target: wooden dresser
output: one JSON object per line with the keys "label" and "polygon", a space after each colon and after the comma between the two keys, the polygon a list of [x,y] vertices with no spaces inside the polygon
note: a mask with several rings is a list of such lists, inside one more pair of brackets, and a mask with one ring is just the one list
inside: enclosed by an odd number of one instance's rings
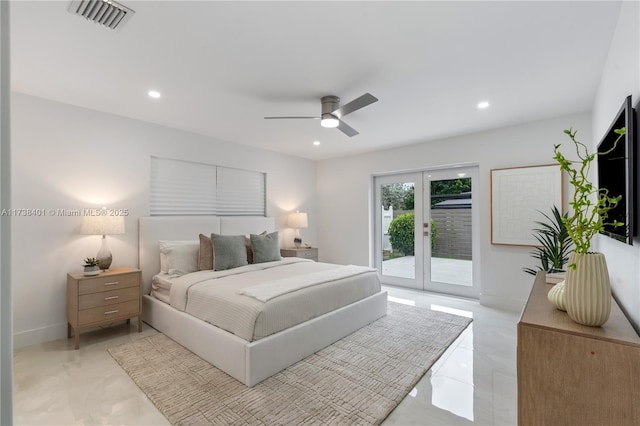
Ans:
{"label": "wooden dresser", "polygon": [[137,269],[127,268],[112,268],[107,272],[103,272],[96,276],[86,276],[82,273],[71,273],[67,275],[67,301],[68,337],[72,336],[72,327],[75,333],[75,349],[79,349],[79,335],[81,329],[99,326],[105,324],[125,320],[129,323],[132,317],[138,317],[138,332],[142,331],[142,301],[141,271]]}
{"label": "wooden dresser", "polygon": [[615,301],[612,300],[611,318],[601,327],[582,326],[572,321],[567,314],[554,308],[547,299],[547,293],[552,286],[545,283],[545,274],[539,272],[517,327],[518,425],[640,425],[640,338]]}

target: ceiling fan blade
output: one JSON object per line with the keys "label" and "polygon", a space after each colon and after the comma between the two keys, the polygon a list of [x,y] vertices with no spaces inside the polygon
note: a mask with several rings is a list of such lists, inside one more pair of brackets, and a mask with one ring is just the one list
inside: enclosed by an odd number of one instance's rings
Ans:
{"label": "ceiling fan blade", "polygon": [[371,104],[379,100],[369,93],[365,93],[365,94],[346,104],[340,107],[331,113],[340,118],[355,111]]}
{"label": "ceiling fan blade", "polygon": [[339,124],[337,128],[343,132],[345,134],[350,137],[356,136],[360,133],[354,129],[343,121],[339,119]]}
{"label": "ceiling fan blade", "polygon": [[320,119],[320,117],[300,116],[272,116],[268,117],[264,117],[264,119]]}

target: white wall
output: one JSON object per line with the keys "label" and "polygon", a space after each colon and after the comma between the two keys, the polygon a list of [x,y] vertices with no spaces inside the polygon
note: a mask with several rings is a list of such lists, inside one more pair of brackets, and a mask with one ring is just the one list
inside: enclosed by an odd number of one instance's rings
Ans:
{"label": "white wall", "polygon": [[[322,261],[368,265],[369,261],[369,234],[370,224],[364,218],[368,217],[371,204],[371,175],[382,173],[463,163],[478,163],[480,176],[478,191],[480,198],[481,249],[481,303],[519,310],[528,296],[534,278],[521,271],[521,267],[532,266],[536,263],[529,255],[531,248],[523,247],[490,245],[490,170],[495,168],[516,167],[534,165],[553,164],[553,145],[568,142],[563,130],[572,126],[578,130],[582,140],[588,143],[591,139],[591,122],[589,113],[584,113],[442,140],[349,157],[320,161],[317,166],[319,255]],[[337,207],[343,213],[336,217],[333,213]]]}
{"label": "white wall", "polygon": [[[593,107],[593,142],[592,149],[595,150],[598,142],[607,130],[626,96],[631,95],[635,107],[640,100],[640,8],[638,2],[623,2],[617,27],[609,52]],[[594,249],[605,254],[609,270],[613,292],[637,327],[640,323],[640,237],[634,238],[632,247],[605,237],[597,236],[594,243]],[[640,196],[639,190],[635,196]]]}
{"label": "white wall", "polygon": [[[129,209],[130,215],[126,219],[126,234],[107,237],[114,257],[113,266],[138,265],[138,217],[149,215],[149,171],[151,155],[194,161],[264,172],[267,176],[267,214],[275,217],[277,226],[282,231],[281,244],[288,245],[293,239],[293,230],[286,228],[286,214],[297,209],[308,212],[310,228],[301,230],[303,241],[316,243],[316,204],[315,189],[316,167],[314,162],[125,118],[15,93],[12,100],[13,149],[12,156],[12,203],[14,208],[33,209],[78,209],[103,206]],[[19,347],[66,336],[66,273],[81,270],[82,259],[97,254],[101,237],[79,235],[80,217],[65,217],[48,215],[37,217],[13,217],[13,273],[15,346]]]}

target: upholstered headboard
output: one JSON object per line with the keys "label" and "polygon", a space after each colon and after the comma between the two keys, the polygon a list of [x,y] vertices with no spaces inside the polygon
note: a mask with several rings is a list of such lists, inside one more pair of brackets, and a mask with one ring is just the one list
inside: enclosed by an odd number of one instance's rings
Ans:
{"label": "upholstered headboard", "polygon": [[158,241],[163,240],[178,240],[197,241],[200,233],[207,235],[214,233],[226,235],[247,235],[252,233],[257,234],[264,231],[271,232],[275,231],[275,222],[273,217],[255,217],[251,216],[231,217],[203,216],[158,216],[154,217],[140,217],[139,222],[139,266],[142,271],[143,293],[149,295],[152,277],[160,271],[160,257]]}

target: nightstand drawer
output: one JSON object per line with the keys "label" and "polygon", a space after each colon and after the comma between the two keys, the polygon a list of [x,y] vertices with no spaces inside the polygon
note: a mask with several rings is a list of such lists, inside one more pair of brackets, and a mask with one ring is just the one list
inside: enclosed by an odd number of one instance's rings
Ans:
{"label": "nightstand drawer", "polygon": [[81,295],[120,289],[130,287],[139,286],[139,273],[132,273],[130,274],[122,274],[81,280],[79,284],[78,294]]}
{"label": "nightstand drawer", "polygon": [[131,287],[115,290],[83,295],[79,296],[79,303],[78,309],[81,310],[97,307],[110,305],[135,300],[139,300],[140,296],[140,290],[138,286],[134,287]]}
{"label": "nightstand drawer", "polygon": [[297,257],[311,259],[316,259],[318,255],[317,252],[317,250],[313,250],[312,249],[308,250],[300,251],[297,256]]}
{"label": "nightstand drawer", "polygon": [[108,321],[111,317],[115,320],[135,314],[137,314],[140,310],[140,300],[132,301],[82,310],[78,314],[79,326],[87,325],[92,323]]}
{"label": "nightstand drawer", "polygon": [[310,248],[301,248],[281,249],[281,257],[295,257],[308,259],[318,261],[318,248],[308,247]]}

